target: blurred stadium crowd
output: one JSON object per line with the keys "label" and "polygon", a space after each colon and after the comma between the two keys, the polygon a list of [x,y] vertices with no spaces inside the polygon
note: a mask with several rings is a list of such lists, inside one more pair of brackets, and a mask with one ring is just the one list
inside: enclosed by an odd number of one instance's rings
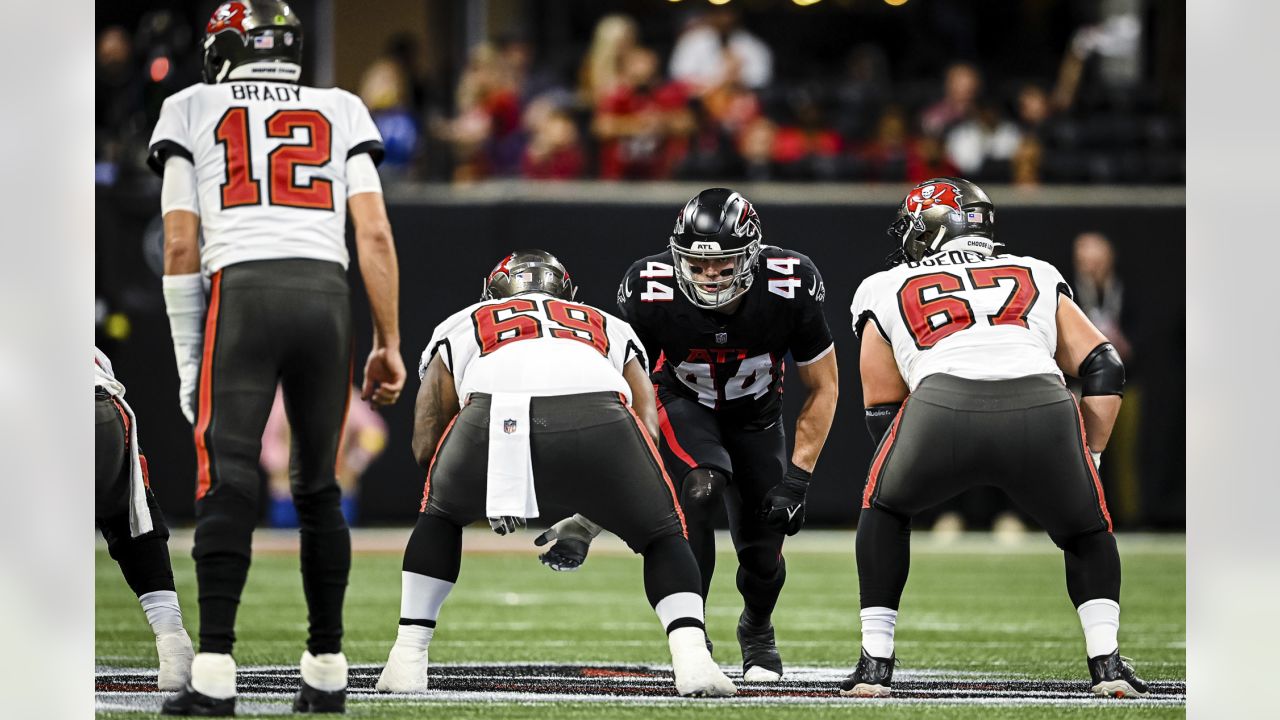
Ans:
{"label": "blurred stadium crowd", "polygon": [[[471,182],[491,178],[760,181],[846,181],[914,183],[936,175],[960,174],[984,183],[1182,184],[1185,174],[1184,100],[1178,75],[1161,66],[1162,47],[1182,43],[1152,19],[1155,4],[1134,0],[1069,3],[1043,18],[1045,23],[1071,23],[1050,32],[1029,28],[1016,56],[1026,58],[1028,41],[1035,55],[1014,64],[985,38],[983,27],[994,6],[1025,7],[1015,24],[1037,3],[970,3],[954,0],[905,17],[911,31],[897,32],[890,23],[875,41],[862,35],[842,42],[837,22],[819,36],[800,38],[757,2],[726,4],[652,2],[656,15],[617,12],[619,3],[568,3],[561,16],[586,30],[574,43],[536,42],[546,31],[502,32],[461,49],[456,71],[443,78],[421,70],[419,39],[412,34],[395,36],[352,88],[368,105],[387,143],[384,179]],[[142,176],[146,140],[164,97],[199,79],[198,46],[200,11],[153,10],[142,15],[136,28],[104,24],[97,37],[97,181],[104,186]],[[819,63],[795,55],[810,40],[815,47],[841,46],[838,62]],[[879,2],[836,0],[854,16]],[[929,62],[931,46],[946,46],[945,62]]]}

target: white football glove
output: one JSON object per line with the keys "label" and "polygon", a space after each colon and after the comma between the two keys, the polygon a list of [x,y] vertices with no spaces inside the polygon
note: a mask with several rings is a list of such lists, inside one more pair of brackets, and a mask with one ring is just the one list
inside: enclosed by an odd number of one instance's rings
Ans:
{"label": "white football glove", "polygon": [[541,562],[556,571],[575,571],[584,563],[592,540],[603,530],[600,526],[579,514],[575,514],[556,523],[537,537],[534,542],[536,546],[542,547],[552,540],[557,541],[549,550],[539,556]]}
{"label": "white football glove", "polygon": [[200,273],[178,275],[165,275],[163,279],[163,291],[170,324],[179,379],[179,405],[186,419],[194,426],[195,422],[195,402],[203,345],[203,326],[205,321],[206,307],[203,279]]}

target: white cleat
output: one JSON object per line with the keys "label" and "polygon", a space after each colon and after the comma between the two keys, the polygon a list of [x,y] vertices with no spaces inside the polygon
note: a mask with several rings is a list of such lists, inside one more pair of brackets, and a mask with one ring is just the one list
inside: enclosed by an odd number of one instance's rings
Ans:
{"label": "white cleat", "polygon": [[771,683],[780,681],[782,677],[781,674],[760,666],[753,666],[746,671],[743,675],[743,682],[762,683]]}
{"label": "white cleat", "polygon": [[673,630],[668,637],[672,658],[676,689],[679,695],[687,697],[726,697],[736,695],[737,688],[714,661],[706,647],[706,636],[702,628],[686,627]]}
{"label": "white cleat", "polygon": [[425,649],[420,651],[396,645],[391,649],[387,663],[382,672],[376,685],[376,690],[380,692],[409,693],[425,693],[428,689],[428,654]]}
{"label": "white cleat", "polygon": [[159,691],[181,691],[191,679],[191,668],[194,656],[192,643],[184,628],[173,632],[162,633],[155,638],[159,663],[157,686]]}

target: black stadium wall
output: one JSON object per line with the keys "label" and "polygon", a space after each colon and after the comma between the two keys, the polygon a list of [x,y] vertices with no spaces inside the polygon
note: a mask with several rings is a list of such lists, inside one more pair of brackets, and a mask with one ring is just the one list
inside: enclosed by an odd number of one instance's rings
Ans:
{"label": "black stadium wall", "polygon": [[[559,255],[580,287],[578,299],[613,312],[617,283],[632,260],[662,249],[679,208],[698,188],[669,187],[659,192],[583,184],[544,193],[502,187],[468,193],[457,189],[417,188],[390,192],[388,208],[399,252],[402,351],[410,377],[400,403],[384,412],[390,434],[387,450],[367,471],[360,488],[361,523],[408,525],[417,511],[424,480],[409,451],[418,358],[436,323],[478,298],[483,276],[504,253],[520,247],[541,247]],[[1179,193],[1155,192],[1155,203],[1133,191],[1042,194],[1002,202],[1015,191],[991,189],[998,208],[998,238],[1010,253],[1032,255],[1053,263],[1071,281],[1072,238],[1087,229],[1104,233],[1114,242],[1131,318],[1127,330],[1136,352],[1128,367],[1134,401],[1141,404],[1135,454],[1136,476],[1125,485],[1130,507],[1116,526],[1180,529],[1185,525],[1185,208]],[[102,189],[98,195],[97,242],[98,342],[112,358],[139,420],[142,446],[149,459],[151,481],[166,514],[180,523],[193,517],[195,469],[190,430],[175,402],[177,379],[159,282],[158,199],[154,193]],[[776,193],[746,189],[761,215],[766,242],[808,254],[822,272],[827,289],[826,312],[837,346],[842,391],[835,422],[815,474],[807,514],[812,524],[847,526],[855,522],[872,445],[863,420],[856,339],[852,336],[848,306],[861,279],[881,269],[892,244],[883,231],[893,218],[895,189],[879,189],[860,199],[857,187],[818,192],[792,186]],[[370,343],[368,308],[354,260],[351,273],[357,330],[357,379]],[[789,437],[805,392],[792,371],[787,373],[786,410]],[[1104,461],[1103,476],[1111,496],[1110,468]]]}

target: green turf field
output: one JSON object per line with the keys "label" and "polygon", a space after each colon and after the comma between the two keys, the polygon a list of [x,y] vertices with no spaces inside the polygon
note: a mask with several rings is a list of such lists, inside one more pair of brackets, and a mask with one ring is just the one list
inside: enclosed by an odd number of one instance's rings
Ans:
{"label": "green turf field", "polygon": [[[946,546],[923,536],[917,539],[896,638],[900,670],[960,671],[1032,678],[1086,679],[1081,631],[1065,590],[1061,555],[1038,536],[1014,547],[971,536]],[[467,552],[458,585],[444,608],[431,650],[432,663],[536,661],[540,662],[670,664],[666,644],[642,591],[640,558],[617,552],[594,553],[581,572],[558,574],[537,563],[532,531],[501,541],[508,552]],[[775,617],[780,650],[787,665],[851,669],[858,652],[857,584],[851,532],[805,532],[787,547],[788,580]],[[1185,562],[1184,537],[1119,537],[1124,564],[1121,648],[1148,681],[1185,679]],[[257,551],[240,611],[236,655],[238,665],[296,664],[304,647],[305,617],[296,553]],[[345,651],[352,664],[383,663],[395,635],[399,604],[399,554],[357,551],[347,597]],[[97,663],[109,667],[154,667],[154,642],[137,603],[101,546],[97,554]],[[969,718],[1096,717],[1099,707],[888,705],[851,702],[846,705],[768,706],[767,717],[928,717]],[[548,705],[408,703],[352,698],[349,714],[359,717],[547,717]],[[734,557],[722,551],[708,608],[708,625],[718,662],[729,667],[741,663],[733,630],[742,604],[733,583]],[[667,705],[567,703],[555,705],[555,718],[681,718],[705,715],[717,701],[675,701]],[[189,632],[196,636],[194,571],[188,552],[175,541],[174,567]],[[1109,717],[1184,717],[1184,707],[1127,706],[1114,700],[1105,710]],[[715,710],[716,718],[759,717],[763,709],[730,705]],[[494,542],[469,531],[466,539],[490,548]],[[138,716],[102,712],[99,717]]]}

